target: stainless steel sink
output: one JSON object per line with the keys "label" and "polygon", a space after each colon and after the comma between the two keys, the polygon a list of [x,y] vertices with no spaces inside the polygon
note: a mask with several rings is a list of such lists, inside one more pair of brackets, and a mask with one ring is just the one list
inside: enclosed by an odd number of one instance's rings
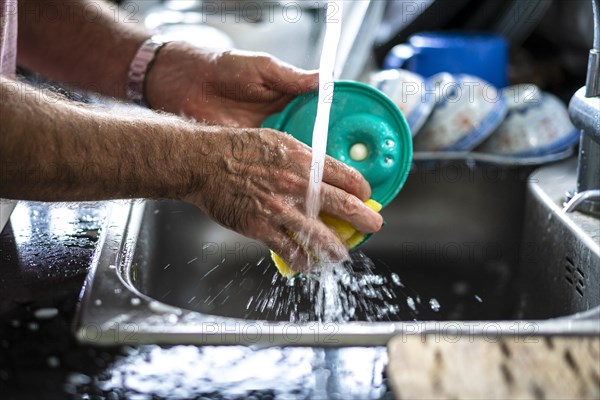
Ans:
{"label": "stainless steel sink", "polygon": [[[346,305],[348,322],[323,322],[315,303],[316,282],[299,278],[291,284],[279,276],[263,246],[218,226],[190,204],[170,201],[140,201],[115,203],[82,295],[74,330],[79,340],[101,344],[124,343],[176,343],[286,345],[383,345],[392,335],[434,332],[444,335],[469,335],[600,334],[600,221],[579,213],[563,214],[560,209],[565,192],[575,184],[575,159],[539,169],[532,175],[533,167],[494,166],[462,160],[416,166],[399,196],[382,213],[388,224],[355,254],[354,273],[341,291],[363,300]],[[373,261],[364,265],[365,255]],[[351,293],[359,289],[360,297]]]}

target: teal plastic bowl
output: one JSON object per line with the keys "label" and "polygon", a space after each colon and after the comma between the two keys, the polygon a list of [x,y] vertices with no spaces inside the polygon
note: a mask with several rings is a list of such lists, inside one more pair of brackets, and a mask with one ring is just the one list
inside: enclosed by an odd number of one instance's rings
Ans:
{"label": "teal plastic bowl", "polygon": [[[401,189],[407,178],[412,164],[412,141],[410,129],[403,115],[395,104],[384,94],[378,90],[358,82],[340,81],[335,83],[329,126],[327,154],[357,169],[371,185],[373,199],[384,207],[392,201]],[[312,142],[312,136],[318,101],[318,92],[312,92],[296,97],[281,113],[270,115],[261,126],[289,133],[302,142],[310,146]],[[366,157],[356,157],[356,145],[366,150]]]}

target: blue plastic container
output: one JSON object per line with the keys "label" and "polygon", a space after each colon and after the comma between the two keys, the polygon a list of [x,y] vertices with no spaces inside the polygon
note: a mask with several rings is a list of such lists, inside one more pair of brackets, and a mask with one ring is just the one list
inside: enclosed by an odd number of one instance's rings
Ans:
{"label": "blue plastic container", "polygon": [[479,77],[499,88],[507,86],[508,45],[505,39],[499,36],[485,33],[463,32],[423,32],[411,36],[406,44],[401,44],[394,47],[386,57],[383,64],[384,69],[398,69],[402,67],[428,78],[440,72],[447,72],[453,74],[467,74]]}

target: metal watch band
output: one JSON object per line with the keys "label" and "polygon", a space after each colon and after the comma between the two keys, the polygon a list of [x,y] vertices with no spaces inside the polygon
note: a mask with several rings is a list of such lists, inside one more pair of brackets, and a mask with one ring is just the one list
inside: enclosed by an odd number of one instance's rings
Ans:
{"label": "metal watch band", "polygon": [[127,95],[128,99],[137,104],[147,106],[144,93],[146,76],[152,65],[159,50],[169,42],[160,36],[153,36],[148,39],[140,46],[131,63],[128,74],[128,80]]}

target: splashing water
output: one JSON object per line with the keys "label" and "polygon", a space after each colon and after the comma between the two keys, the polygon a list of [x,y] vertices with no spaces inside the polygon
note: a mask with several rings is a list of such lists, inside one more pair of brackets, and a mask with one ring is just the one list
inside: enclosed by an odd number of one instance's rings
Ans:
{"label": "splashing water", "polygon": [[352,252],[352,262],[321,266],[305,277],[288,280],[287,285],[283,285],[283,278],[275,271],[272,280],[261,287],[257,294],[250,298],[246,306],[251,318],[285,320],[292,322],[304,322],[315,321],[326,322],[414,320],[419,312],[417,305],[411,308],[401,302],[407,297],[405,285],[387,271],[376,271],[374,263],[360,251]]}

